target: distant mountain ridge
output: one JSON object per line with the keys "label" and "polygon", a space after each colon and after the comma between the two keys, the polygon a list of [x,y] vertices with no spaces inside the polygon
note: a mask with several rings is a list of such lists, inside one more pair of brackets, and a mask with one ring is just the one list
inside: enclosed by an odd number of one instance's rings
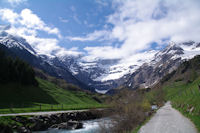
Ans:
{"label": "distant mountain ridge", "polygon": [[182,61],[192,58],[196,55],[200,54],[200,43],[198,43],[191,41],[175,44],[177,43],[170,43],[167,47],[160,51],[148,51],[144,54],[148,55],[149,58],[139,59],[128,64],[119,59],[99,59],[91,61],[83,59],[84,55],[76,56],[72,56],[68,55],[60,57],[58,56],[51,56],[38,54],[24,38],[18,37],[10,35],[4,31],[0,31],[0,40],[1,46],[8,50],[14,52],[18,56],[28,62],[35,67],[43,70],[49,74],[56,77],[64,79],[68,82],[75,84],[82,88],[101,93],[105,93],[108,91],[121,86],[126,86],[132,89],[135,89],[141,87],[148,87],[152,85],[157,83],[163,76],[170,72],[174,70],[179,66]]}
{"label": "distant mountain ridge", "polygon": [[[196,43],[192,41],[181,43],[177,43],[171,42],[167,47],[162,50],[157,52],[153,51],[148,51],[152,53],[148,59],[140,60],[131,64],[120,64],[120,60],[99,60],[91,62],[84,62],[79,60],[74,59],[71,63],[69,69],[77,78],[87,84],[91,84],[97,91],[104,93],[111,89],[117,88],[121,86],[126,86],[132,89],[143,87],[147,87],[151,86],[155,84],[165,75],[176,69],[180,64],[180,63],[184,61],[192,58],[196,55],[200,54],[200,43]],[[112,78],[112,75],[120,75],[122,72],[123,74],[117,78]],[[108,80],[101,80],[105,78]],[[109,78],[106,77],[111,77]]]}
{"label": "distant mountain ridge", "polygon": [[18,57],[22,59],[32,65],[32,66],[40,69],[52,76],[54,76],[58,78],[61,78],[66,80],[66,82],[74,84],[80,87],[80,88],[87,89],[93,91],[94,91],[94,89],[89,87],[85,84],[76,79],[68,70],[69,69],[61,68],[63,67],[58,67],[54,65],[50,62],[53,59],[50,59],[50,57],[46,55],[41,55],[37,54],[37,52],[27,43],[25,39],[18,37],[13,36],[3,31],[1,32],[0,33],[0,44],[1,49],[4,49],[4,51],[14,57]]}

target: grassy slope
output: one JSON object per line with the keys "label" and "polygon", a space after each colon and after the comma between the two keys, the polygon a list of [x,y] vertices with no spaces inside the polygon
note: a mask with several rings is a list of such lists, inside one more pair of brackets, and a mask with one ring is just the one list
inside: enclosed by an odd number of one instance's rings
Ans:
{"label": "grassy slope", "polygon": [[[22,112],[42,111],[55,110],[64,110],[77,109],[92,108],[101,107],[103,106],[93,99],[91,95],[86,94],[85,92],[65,90],[56,86],[56,85],[44,80],[37,78],[37,79],[39,83],[39,87],[25,86],[21,86],[16,84],[0,85],[0,113]],[[41,109],[40,107],[41,104]]]}
{"label": "grassy slope", "polygon": [[[194,123],[199,131],[200,131],[200,92],[198,88],[198,84],[200,84],[200,77],[190,83],[186,83],[182,81],[174,82],[167,85],[163,87],[163,89],[165,92],[166,96],[166,100],[168,100],[172,101],[172,105],[181,112],[187,117],[191,119]],[[194,111],[191,113],[188,111],[193,107],[194,107]]]}

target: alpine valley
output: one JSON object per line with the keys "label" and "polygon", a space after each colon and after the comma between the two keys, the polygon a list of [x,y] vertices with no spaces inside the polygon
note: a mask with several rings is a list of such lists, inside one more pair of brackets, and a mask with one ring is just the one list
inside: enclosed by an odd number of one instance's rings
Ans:
{"label": "alpine valley", "polygon": [[44,71],[50,75],[59,78],[63,79],[70,83],[76,84],[81,88],[100,93],[112,93],[116,88],[120,89],[120,86],[125,86],[132,89],[136,89],[142,87],[149,87],[155,84],[160,80],[167,74],[178,68],[179,65],[185,60],[191,59],[196,55],[200,54],[200,43],[191,41],[181,43],[177,43],[171,42],[164,48],[158,51],[153,50],[145,52],[142,57],[139,54],[137,60],[131,58],[127,59],[96,59],[90,60],[84,57],[85,55],[74,56],[70,55],[65,55],[59,56],[55,54],[47,55],[41,54],[30,44],[23,38],[18,36],[14,36],[7,33],[6,30],[8,27],[1,28],[0,33],[0,47],[4,49],[8,54],[12,52],[15,54],[10,56],[16,56],[26,61],[34,67],[38,68]]}

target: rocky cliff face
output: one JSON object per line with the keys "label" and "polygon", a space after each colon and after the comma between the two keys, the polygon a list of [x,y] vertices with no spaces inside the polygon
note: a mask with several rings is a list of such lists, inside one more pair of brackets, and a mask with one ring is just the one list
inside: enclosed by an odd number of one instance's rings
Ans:
{"label": "rocky cliff face", "polygon": [[191,41],[191,42],[180,43],[178,44],[172,43],[168,45],[165,49],[157,53],[154,57],[149,63],[145,63],[140,67],[133,73],[129,76],[127,80],[124,84],[126,86],[133,89],[144,87],[149,87],[155,84],[160,81],[161,78],[167,74],[178,68],[178,67],[180,64],[182,62],[195,56],[196,55],[200,54],[199,43],[196,43]]}

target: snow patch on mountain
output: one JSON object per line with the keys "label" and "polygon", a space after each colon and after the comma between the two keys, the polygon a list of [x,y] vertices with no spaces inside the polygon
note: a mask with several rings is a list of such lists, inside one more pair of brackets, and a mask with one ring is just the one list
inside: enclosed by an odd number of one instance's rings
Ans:
{"label": "snow patch on mountain", "polygon": [[[107,62],[102,63],[102,60],[99,60],[91,62],[87,62],[85,61],[79,62],[79,66],[81,67],[81,70],[83,70],[89,73],[94,72],[93,68],[94,69],[97,71],[91,76],[93,81],[105,82],[107,81],[119,79],[125,75],[133,73],[139,66],[146,62],[149,62],[153,56],[154,56],[157,51],[151,50],[153,51],[143,52],[145,53],[140,53],[130,56],[129,58],[118,60],[113,61],[112,59],[108,60],[107,61]],[[99,72],[101,73],[98,73]]]}
{"label": "snow patch on mountain", "polygon": [[181,58],[184,59],[190,59],[194,57],[196,55],[200,54],[200,47],[198,47],[199,43],[191,42],[192,45],[187,46],[189,45],[184,45],[184,44],[180,46],[182,48],[184,53]]}
{"label": "snow patch on mountain", "polygon": [[[24,43],[27,43],[25,40],[19,37],[18,38],[16,37],[12,37],[14,36],[10,35],[3,31],[0,31],[0,42],[4,45],[9,48],[16,47],[14,48],[18,48],[22,50],[25,49],[32,54],[36,56],[38,56],[34,50],[29,48],[29,47],[24,45]],[[22,41],[24,42],[21,42]]]}
{"label": "snow patch on mountain", "polygon": [[110,90],[101,90],[95,89],[96,92],[101,94],[105,94]]}

